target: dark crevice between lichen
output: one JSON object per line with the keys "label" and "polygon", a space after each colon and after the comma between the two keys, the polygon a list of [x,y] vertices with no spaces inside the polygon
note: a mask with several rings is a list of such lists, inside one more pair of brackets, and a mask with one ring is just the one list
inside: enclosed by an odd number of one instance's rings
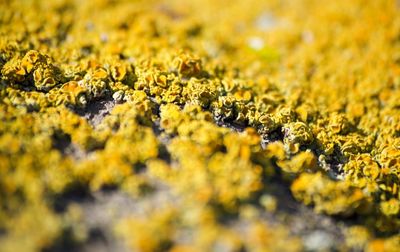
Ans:
{"label": "dark crevice between lichen", "polygon": [[149,97],[149,98],[153,104],[154,104],[152,113],[157,116],[157,120],[153,121],[152,128],[154,134],[157,138],[159,142],[158,153],[158,158],[162,159],[163,160],[169,164],[171,164],[171,155],[168,150],[167,146],[171,140],[174,136],[174,135],[165,134],[165,131],[161,128],[160,121],[161,115],[160,106],[153,97]]}
{"label": "dark crevice between lichen", "polygon": [[87,154],[87,153],[78,146],[71,141],[71,136],[68,134],[60,130],[59,130],[55,132],[54,131],[52,138],[52,148],[58,150],[65,158],[65,156],[69,156],[77,160],[83,159]]}
{"label": "dark crevice between lichen", "polygon": [[54,195],[52,197],[52,203],[53,207],[56,212],[61,213],[65,212],[70,204],[73,203],[78,203],[91,202],[95,201],[89,190],[86,186],[79,184],[73,184],[68,187],[63,193]]}
{"label": "dark crevice between lichen", "polygon": [[243,132],[244,130],[247,126],[246,124],[236,122],[236,121],[230,119],[226,119],[214,117],[214,121],[218,126],[232,129],[233,130],[239,132]]}
{"label": "dark crevice between lichen", "polygon": [[108,247],[110,243],[103,229],[99,227],[91,227],[88,232],[88,238],[83,242],[77,241],[74,237],[74,232],[71,227],[66,227],[56,241],[48,247],[42,250],[42,252],[59,252],[82,251],[97,251],[97,249],[101,248],[103,249]]}
{"label": "dark crevice between lichen", "polygon": [[[52,196],[52,205],[55,212],[61,214],[67,214],[69,208],[72,204],[76,204],[80,206],[84,215],[82,221],[88,230],[87,237],[83,240],[77,240],[73,226],[66,226],[56,241],[52,245],[42,251],[50,252],[63,251],[98,251],[98,249],[109,248],[122,248],[115,239],[112,233],[110,223],[111,219],[108,215],[110,209],[107,202],[114,200],[119,197],[124,197],[124,200],[132,201],[132,199],[125,196],[119,191],[117,186],[105,186],[95,192],[91,192],[88,187],[82,184],[73,184],[66,191],[61,194],[55,195]],[[125,209],[124,211],[131,211],[132,205],[124,205]]]}
{"label": "dark crevice between lichen", "polygon": [[60,236],[53,242],[53,244],[48,247],[43,249],[42,252],[62,252],[77,251],[78,248],[79,250],[79,244],[77,244],[73,237],[73,232],[71,228],[67,228],[62,231],[62,232]]}
{"label": "dark crevice between lichen", "polygon": [[[306,146],[307,149],[311,150],[318,159],[318,166],[322,168],[332,180],[339,180],[343,174],[343,166],[347,163],[347,159],[336,145],[332,154],[328,155],[325,152],[320,146],[319,148],[320,145],[316,139],[312,144]],[[320,160],[319,158],[322,154],[325,158],[324,160]]]}
{"label": "dark crevice between lichen", "polygon": [[85,248],[95,247],[108,247],[109,243],[109,239],[102,229],[103,228],[97,227],[92,227],[89,231],[88,239],[87,240],[84,245],[85,246],[81,245],[80,247],[81,250],[85,250]]}
{"label": "dark crevice between lichen", "polygon": [[63,154],[65,155],[67,150],[71,144],[71,137],[70,135],[65,133],[66,132],[58,131],[54,133],[52,137],[52,147],[58,150]]}
{"label": "dark crevice between lichen", "polygon": [[110,113],[116,104],[112,97],[103,97],[105,98],[90,101],[84,108],[76,108],[72,111],[83,117],[94,127],[95,127],[100,124],[105,117],[110,114]]}
{"label": "dark crevice between lichen", "polygon": [[172,162],[172,160],[170,152],[168,150],[166,145],[164,144],[160,144],[159,146],[159,150],[158,157],[169,164],[173,163]]}
{"label": "dark crevice between lichen", "polygon": [[260,135],[261,139],[261,146],[264,150],[268,144],[278,141],[283,141],[284,137],[284,133],[282,131],[282,127],[278,127],[278,128],[268,133],[262,134]]}

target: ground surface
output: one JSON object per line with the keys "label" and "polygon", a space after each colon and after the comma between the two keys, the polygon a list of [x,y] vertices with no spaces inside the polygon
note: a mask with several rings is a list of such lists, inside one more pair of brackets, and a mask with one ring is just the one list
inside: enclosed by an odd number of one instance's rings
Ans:
{"label": "ground surface", "polygon": [[0,3],[0,202],[0,251],[398,251],[400,244],[400,10],[397,0],[316,1],[312,0],[278,1],[116,1],[108,0],[76,1],[58,0],[54,1],[4,1]]}

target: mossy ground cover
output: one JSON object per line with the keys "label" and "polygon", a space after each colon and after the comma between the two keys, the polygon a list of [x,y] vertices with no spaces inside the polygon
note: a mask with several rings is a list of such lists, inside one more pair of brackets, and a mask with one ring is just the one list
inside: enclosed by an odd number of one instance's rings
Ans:
{"label": "mossy ground cover", "polygon": [[200,251],[400,251],[400,4],[393,0],[358,0],[318,1],[314,0],[228,1],[143,1],[83,0],[30,1],[4,0],[0,5],[0,251],[69,251],[73,250]]}

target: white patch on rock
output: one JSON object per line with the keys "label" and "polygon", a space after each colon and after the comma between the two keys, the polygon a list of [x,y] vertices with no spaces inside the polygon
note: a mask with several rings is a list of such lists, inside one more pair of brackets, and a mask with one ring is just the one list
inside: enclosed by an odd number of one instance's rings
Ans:
{"label": "white patch on rock", "polygon": [[248,46],[253,49],[256,50],[260,50],[264,48],[264,40],[262,38],[258,37],[250,37],[247,42]]}
{"label": "white patch on rock", "polygon": [[322,251],[329,250],[333,245],[334,241],[332,236],[328,233],[324,231],[315,231],[311,233],[304,237],[304,241],[305,249],[308,251]]}
{"label": "white patch on rock", "polygon": [[277,26],[277,21],[275,17],[270,13],[263,13],[256,19],[255,23],[255,27],[263,31],[267,31]]}

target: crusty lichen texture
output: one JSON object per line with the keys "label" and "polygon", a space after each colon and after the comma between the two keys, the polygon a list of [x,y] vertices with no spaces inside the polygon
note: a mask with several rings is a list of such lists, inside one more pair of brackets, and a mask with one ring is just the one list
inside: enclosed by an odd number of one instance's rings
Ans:
{"label": "crusty lichen texture", "polygon": [[[399,251],[400,241],[400,2],[393,0],[346,0],[328,1],[306,0],[157,1],[69,0],[42,1],[0,0],[0,251],[56,251],[64,246],[77,249],[94,237],[85,220],[85,203],[73,199],[107,190],[124,193],[135,202],[156,200],[139,211],[130,211],[111,222],[109,230],[132,251],[301,251],[305,250],[376,251]],[[324,239],[306,239],[285,220],[292,214],[280,202],[285,199],[339,222],[343,231],[341,241],[326,246]],[[283,192],[270,189],[278,183]],[[93,109],[102,104],[107,110]]]}

